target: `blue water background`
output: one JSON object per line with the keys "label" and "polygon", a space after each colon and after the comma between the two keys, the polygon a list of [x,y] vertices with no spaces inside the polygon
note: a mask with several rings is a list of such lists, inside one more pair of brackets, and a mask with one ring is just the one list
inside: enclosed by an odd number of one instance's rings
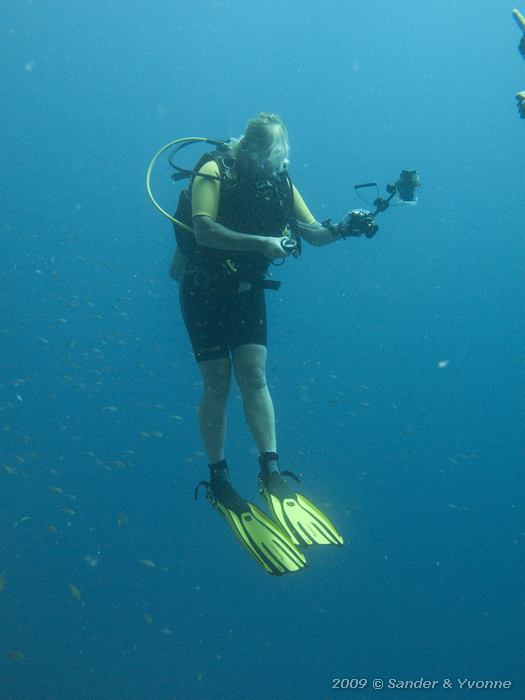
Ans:
{"label": "blue water background", "polygon": [[[334,678],[368,678],[366,691],[339,691],[349,697],[379,697],[370,687],[371,679],[511,679],[513,686],[504,697],[525,697],[524,492],[523,476],[525,123],[517,117],[513,95],[525,86],[525,65],[516,50],[519,33],[503,0],[421,2],[414,0],[152,2],[4,0],[0,14],[2,57],[0,154],[2,165],[0,379],[0,698],[4,700],[243,700],[332,698]],[[205,502],[193,502],[193,486],[208,474],[195,419],[201,385],[178,309],[177,287],[166,274],[174,245],[170,223],[157,214],[145,196],[144,173],[155,150],[175,137],[241,135],[246,119],[261,110],[279,112],[290,130],[292,176],[316,218],[339,217],[361,203],[352,185],[377,179],[383,189],[404,168],[418,167],[423,182],[417,207],[395,207],[379,217],[380,231],[373,240],[355,239],[305,253],[273,273],[284,285],[267,296],[270,320],[269,380],[276,405],[282,466],[302,473],[305,493],[329,513],[346,538],[346,547],[309,550],[309,568],[298,575],[270,578],[240,549],[225,525]],[[234,482],[245,498],[256,499],[256,456],[235,390],[230,405],[228,451]],[[178,194],[164,161],[152,178],[159,200],[172,211]],[[394,697],[482,697],[457,690],[384,691]]]}

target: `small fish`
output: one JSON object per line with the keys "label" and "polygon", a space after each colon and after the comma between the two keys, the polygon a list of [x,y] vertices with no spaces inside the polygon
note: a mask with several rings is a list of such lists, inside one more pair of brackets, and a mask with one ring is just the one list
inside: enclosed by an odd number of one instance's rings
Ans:
{"label": "small fish", "polygon": [[76,512],[72,509],[68,508],[64,508],[62,509],[65,514],[72,516],[76,515]]}
{"label": "small fish", "polygon": [[168,636],[172,634],[172,632],[170,629],[166,628],[161,628],[159,631],[161,635],[166,636]]}
{"label": "small fish", "polygon": [[59,531],[58,530],[54,525],[51,524],[47,526],[47,532],[50,534],[55,534]]}
{"label": "small fish", "polygon": [[89,554],[85,555],[84,560],[88,566],[92,567],[90,568],[95,568],[99,565],[99,561],[98,557]]}
{"label": "small fish", "polygon": [[153,561],[148,559],[143,559],[145,560],[140,560],[139,563],[148,568],[154,568],[157,566],[156,565]]}
{"label": "small fish", "polygon": [[119,513],[117,517],[117,523],[118,527],[122,527],[128,524],[128,520],[127,516],[122,513]]}
{"label": "small fish", "polygon": [[105,406],[107,407],[103,407],[102,410],[110,412],[118,412],[118,408],[115,406]]}
{"label": "small fish", "polygon": [[73,584],[69,583],[66,585],[68,585],[69,591],[73,599],[78,601],[82,600],[81,592],[80,591],[78,587]]}
{"label": "small fish", "polygon": [[449,359],[446,359],[438,361],[437,366],[438,368],[443,369],[448,367],[450,362],[450,360]]}
{"label": "small fish", "polygon": [[61,487],[55,486],[51,486],[50,488],[49,486],[49,491],[56,494],[61,494],[63,493],[63,489]]}
{"label": "small fish", "polygon": [[4,579],[5,574],[3,573],[1,574],[0,575],[0,593],[5,587],[5,577]]}
{"label": "small fish", "polygon": [[146,613],[144,613],[143,616],[144,619],[147,624],[152,625],[154,624],[154,619],[150,614]]}
{"label": "small fish", "polygon": [[20,662],[25,660],[26,658],[25,654],[22,651],[18,650],[11,650],[7,652],[6,653],[6,657],[11,661],[16,662]]}

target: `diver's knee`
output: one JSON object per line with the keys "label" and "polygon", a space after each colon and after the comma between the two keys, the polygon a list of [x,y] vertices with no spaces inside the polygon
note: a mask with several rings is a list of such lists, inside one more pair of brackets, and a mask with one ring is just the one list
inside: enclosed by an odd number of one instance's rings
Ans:
{"label": "diver's knee", "polygon": [[245,366],[237,372],[237,381],[242,392],[248,391],[250,392],[263,390],[267,388],[266,375],[264,367],[258,364],[254,364]]}
{"label": "diver's knee", "polygon": [[207,379],[203,385],[203,397],[210,400],[220,401],[224,400],[228,397],[230,386],[230,378],[221,377],[219,378]]}
{"label": "diver's knee", "polygon": [[207,377],[203,384],[203,401],[224,402],[228,398],[230,387],[230,377]]}

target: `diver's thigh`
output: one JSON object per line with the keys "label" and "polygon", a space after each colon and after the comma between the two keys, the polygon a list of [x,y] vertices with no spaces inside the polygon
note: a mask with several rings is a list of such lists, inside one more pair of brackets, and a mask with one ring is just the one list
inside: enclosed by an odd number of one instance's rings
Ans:
{"label": "diver's thigh", "polygon": [[265,346],[257,344],[246,344],[237,347],[232,351],[233,361],[233,365],[236,372],[248,366],[257,366],[263,369],[266,367],[267,355],[267,349]]}

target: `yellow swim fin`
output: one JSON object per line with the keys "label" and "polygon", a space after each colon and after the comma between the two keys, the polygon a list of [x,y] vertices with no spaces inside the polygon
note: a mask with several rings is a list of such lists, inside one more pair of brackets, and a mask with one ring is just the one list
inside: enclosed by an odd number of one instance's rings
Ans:
{"label": "yellow swim fin", "polygon": [[238,495],[228,479],[214,481],[209,482],[203,481],[196,487],[195,494],[196,498],[201,485],[206,488],[206,497],[214,508],[222,515],[241,544],[246,550],[267,573],[277,576],[298,571],[307,565],[305,558],[278,524],[255,505],[244,500]]}
{"label": "yellow swim fin", "polygon": [[261,472],[259,478],[259,486],[261,494],[268,505],[273,517],[286,533],[295,545],[330,544],[341,546],[344,542],[342,537],[327,516],[323,513],[308,499],[293,488],[286,477],[300,481],[292,472],[268,471],[267,466],[267,460],[277,460],[277,455],[273,453],[266,453],[260,457]]}

